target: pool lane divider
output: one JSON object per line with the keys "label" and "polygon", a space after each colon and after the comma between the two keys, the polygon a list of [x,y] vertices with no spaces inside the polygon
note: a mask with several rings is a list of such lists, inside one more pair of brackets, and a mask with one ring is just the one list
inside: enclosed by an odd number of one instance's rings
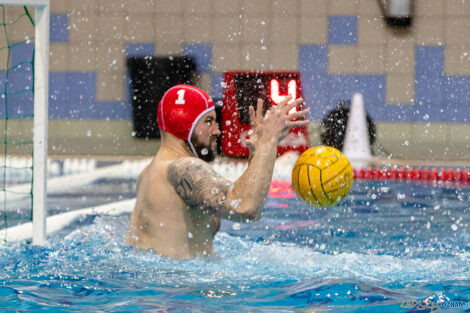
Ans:
{"label": "pool lane divider", "polygon": [[366,168],[353,168],[353,170],[355,179],[362,180],[380,180],[403,181],[438,182],[450,182],[470,184],[470,169],[456,169],[448,168],[450,169],[440,168],[441,169],[433,168],[413,168],[409,167],[407,168],[403,167],[397,168],[380,168],[378,167],[374,168],[370,167]]}

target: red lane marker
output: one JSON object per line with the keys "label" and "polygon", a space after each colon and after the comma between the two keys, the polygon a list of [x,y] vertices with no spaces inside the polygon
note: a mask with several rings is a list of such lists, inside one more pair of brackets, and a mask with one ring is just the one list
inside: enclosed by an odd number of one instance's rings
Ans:
{"label": "red lane marker", "polygon": [[362,168],[359,170],[359,179],[364,179],[366,176],[366,170]]}
{"label": "red lane marker", "polygon": [[470,183],[470,170],[468,169],[467,168],[464,172],[464,182]]}
{"label": "red lane marker", "polygon": [[394,167],[392,168],[382,168],[377,167],[375,168],[370,167],[366,168],[353,168],[354,179],[377,180],[388,180],[427,181],[455,182],[466,183],[470,183],[470,169],[456,169],[434,168],[408,168],[402,167],[398,169]]}
{"label": "red lane marker", "polygon": [[425,168],[423,171],[423,180],[427,181],[430,180],[431,177],[429,168]]}
{"label": "red lane marker", "polygon": [[390,179],[391,172],[390,174],[389,168],[388,170],[387,168],[383,170],[382,174],[382,178],[385,179]]}
{"label": "red lane marker", "polygon": [[417,168],[414,173],[414,178],[412,178],[416,181],[422,180],[422,170],[419,168]]}
{"label": "red lane marker", "polygon": [[377,167],[374,172],[374,179],[383,179],[383,176],[381,171],[380,168]]}
{"label": "red lane marker", "polygon": [[447,173],[445,169],[444,168],[440,168],[438,178],[438,180],[443,181],[447,181]]}
{"label": "red lane marker", "polygon": [[402,180],[406,179],[406,174],[405,167],[404,169],[403,167],[399,169],[399,179]]}
{"label": "red lane marker", "polygon": [[458,182],[463,182],[464,179],[462,170],[461,169],[457,169],[455,173],[455,180]]}
{"label": "red lane marker", "polygon": [[413,169],[412,168],[408,168],[406,175],[407,180],[413,180],[415,176],[415,173]]}

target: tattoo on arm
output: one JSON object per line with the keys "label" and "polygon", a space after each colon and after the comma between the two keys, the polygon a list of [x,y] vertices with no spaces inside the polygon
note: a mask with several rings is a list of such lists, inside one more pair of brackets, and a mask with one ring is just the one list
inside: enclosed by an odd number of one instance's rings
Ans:
{"label": "tattoo on arm", "polygon": [[231,185],[231,182],[220,176],[206,163],[198,159],[188,157],[179,159],[172,162],[167,169],[167,176],[170,183],[187,204],[194,208],[201,209],[207,214],[221,217],[229,213],[229,209],[226,203],[226,197]]}

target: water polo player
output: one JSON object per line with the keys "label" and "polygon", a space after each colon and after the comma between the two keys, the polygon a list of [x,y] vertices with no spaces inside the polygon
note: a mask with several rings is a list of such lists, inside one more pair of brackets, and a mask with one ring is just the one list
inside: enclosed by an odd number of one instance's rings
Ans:
{"label": "water polo player", "polygon": [[253,132],[248,142],[251,154],[249,165],[241,177],[233,183],[218,175],[206,162],[214,159],[217,146],[217,138],[220,134],[213,102],[207,93],[200,89],[189,85],[176,85],[168,90],[161,99],[158,109],[158,124],[161,131],[161,146],[154,158],[138,177],[136,204],[131,216],[127,237],[127,243],[138,248],[152,248],[162,255],[182,259],[212,254],[213,239],[220,226],[220,218],[243,222],[256,219],[259,215],[265,200],[272,177],[277,151],[278,142],[286,136],[290,128],[307,125],[309,120],[303,120],[308,113],[308,109],[288,114],[290,109],[301,103],[302,99],[288,102],[290,97],[266,112],[265,117],[261,116],[263,101],[258,99],[257,113],[250,106],[250,121]]}

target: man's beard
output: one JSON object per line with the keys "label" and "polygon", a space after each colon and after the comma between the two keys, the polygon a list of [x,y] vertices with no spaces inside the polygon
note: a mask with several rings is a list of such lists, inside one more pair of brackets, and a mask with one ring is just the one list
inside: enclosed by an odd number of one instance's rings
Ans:
{"label": "man's beard", "polygon": [[212,148],[212,140],[208,146],[207,146],[199,141],[198,140],[196,136],[191,136],[193,137],[191,143],[192,143],[197,154],[197,157],[203,160],[204,161],[209,162],[213,161],[216,157],[216,153],[215,149]]}

